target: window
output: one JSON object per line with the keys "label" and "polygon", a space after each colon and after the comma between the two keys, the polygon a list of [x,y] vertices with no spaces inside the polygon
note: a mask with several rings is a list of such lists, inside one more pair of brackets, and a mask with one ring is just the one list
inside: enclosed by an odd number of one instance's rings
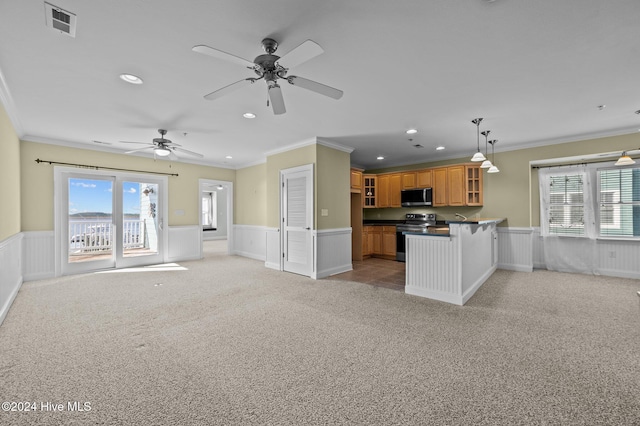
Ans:
{"label": "window", "polygon": [[623,169],[608,169],[598,170],[599,194],[599,236],[627,237],[640,237],[640,168],[625,168]]}
{"label": "window", "polygon": [[552,175],[549,179],[549,195],[548,212],[549,234],[560,235],[565,235],[584,236],[585,229],[584,210],[584,195],[583,174],[562,174],[560,175]]}

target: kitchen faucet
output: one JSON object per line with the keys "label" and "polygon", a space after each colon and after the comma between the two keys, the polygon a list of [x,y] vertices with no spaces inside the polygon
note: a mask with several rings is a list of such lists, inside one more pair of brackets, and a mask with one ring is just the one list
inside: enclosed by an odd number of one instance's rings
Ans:
{"label": "kitchen faucet", "polygon": [[458,213],[455,213],[455,216],[458,217],[462,218],[463,220],[464,221],[468,220],[466,219],[468,218]]}

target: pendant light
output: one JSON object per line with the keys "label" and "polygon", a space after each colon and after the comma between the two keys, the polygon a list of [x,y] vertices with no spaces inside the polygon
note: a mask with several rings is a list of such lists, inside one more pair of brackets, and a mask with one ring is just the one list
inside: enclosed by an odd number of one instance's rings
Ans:
{"label": "pendant light", "polygon": [[622,154],[620,158],[616,161],[615,166],[621,166],[635,164],[635,161],[628,155],[626,151],[621,153]]}
{"label": "pendant light", "polygon": [[479,134],[480,136],[479,128],[480,122],[484,119],[482,118],[477,118],[472,120],[472,123],[476,125],[477,127],[477,151],[473,156],[471,159],[472,162],[480,162],[486,160],[485,156],[481,153],[479,143]]}
{"label": "pendant light", "polygon": [[494,146],[496,142],[497,144],[498,140],[491,140],[493,141],[488,141],[489,145],[490,143],[492,147],[492,157],[493,163],[488,170],[487,173],[499,173],[499,169],[498,168],[495,164],[495,161]]}
{"label": "pendant light", "polygon": [[[480,133],[484,136],[485,136],[485,156],[488,157],[488,143],[487,141],[489,133],[490,135],[490,130],[486,130]],[[488,169],[492,166],[492,162],[487,158],[482,163],[480,167],[480,168],[484,169]]]}

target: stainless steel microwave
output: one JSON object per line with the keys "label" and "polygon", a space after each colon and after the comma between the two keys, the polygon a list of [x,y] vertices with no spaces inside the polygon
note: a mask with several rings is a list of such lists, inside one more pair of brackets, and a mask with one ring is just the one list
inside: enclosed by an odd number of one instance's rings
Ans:
{"label": "stainless steel microwave", "polygon": [[401,190],[401,205],[404,207],[427,206],[432,206],[432,188],[422,188],[418,189]]}

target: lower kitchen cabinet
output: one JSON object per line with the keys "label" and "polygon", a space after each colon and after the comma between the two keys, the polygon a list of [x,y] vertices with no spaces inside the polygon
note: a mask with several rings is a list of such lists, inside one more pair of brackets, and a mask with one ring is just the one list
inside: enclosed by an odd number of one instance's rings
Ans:
{"label": "lower kitchen cabinet", "polygon": [[363,236],[362,240],[363,248],[363,257],[381,257],[391,259],[395,259],[396,253],[396,226],[367,225],[363,227]]}

